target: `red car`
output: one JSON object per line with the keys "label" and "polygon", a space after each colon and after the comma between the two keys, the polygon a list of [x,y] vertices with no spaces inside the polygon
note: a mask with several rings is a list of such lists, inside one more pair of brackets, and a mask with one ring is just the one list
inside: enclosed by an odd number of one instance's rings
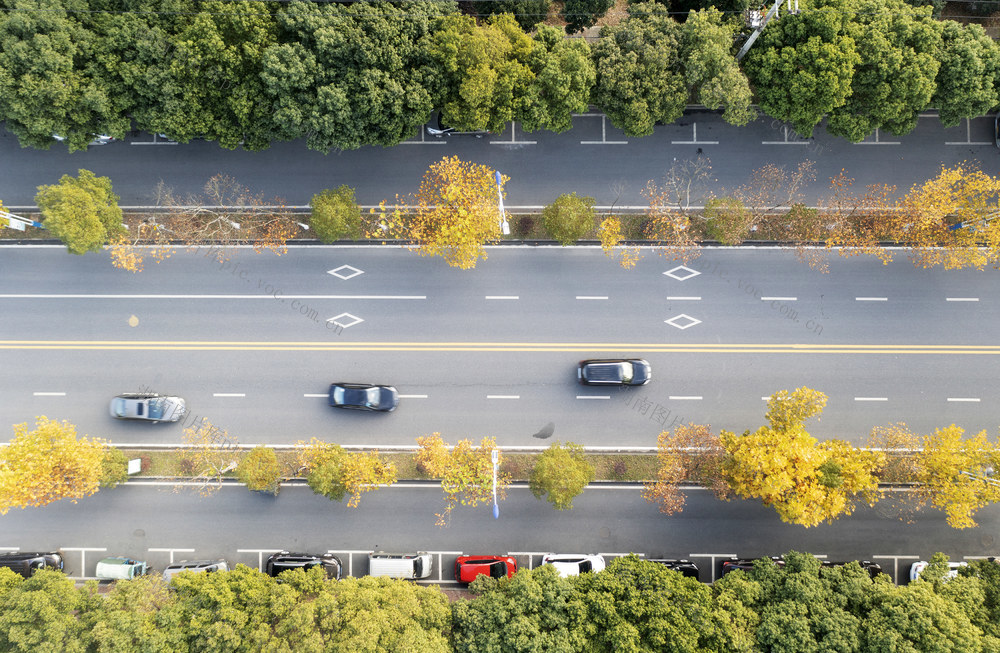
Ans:
{"label": "red car", "polygon": [[515,558],[506,556],[482,555],[480,556],[461,556],[456,559],[455,566],[455,578],[462,583],[470,583],[480,575],[484,575],[494,578],[512,577],[517,571],[517,562]]}

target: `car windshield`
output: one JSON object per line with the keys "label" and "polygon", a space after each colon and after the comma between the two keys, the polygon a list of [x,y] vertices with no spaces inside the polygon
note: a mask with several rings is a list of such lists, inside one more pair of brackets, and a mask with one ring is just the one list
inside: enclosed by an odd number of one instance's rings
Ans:
{"label": "car windshield", "polygon": [[622,374],[622,379],[624,383],[629,383],[633,380],[634,374],[633,365],[627,362],[623,362],[621,366]]}
{"label": "car windshield", "polygon": [[122,417],[126,416],[127,409],[127,405],[125,400],[117,397],[114,401],[113,407],[115,415]]}
{"label": "car windshield", "polygon": [[[164,398],[157,398],[148,400],[148,417],[152,419],[158,419],[162,418],[167,408],[167,400]],[[141,416],[142,414],[142,405],[140,402],[137,407],[137,414]]]}

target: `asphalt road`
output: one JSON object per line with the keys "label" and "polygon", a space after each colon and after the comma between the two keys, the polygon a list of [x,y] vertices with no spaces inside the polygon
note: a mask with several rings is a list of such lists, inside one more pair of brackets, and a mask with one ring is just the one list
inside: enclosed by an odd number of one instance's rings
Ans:
{"label": "asphalt road", "polygon": [[15,510],[4,516],[0,548],[17,547],[24,551],[61,549],[66,555],[68,574],[93,577],[96,561],[104,555],[124,555],[146,560],[158,571],[172,560],[218,558],[255,566],[272,551],[336,552],[356,576],[367,571],[366,551],[436,551],[432,581],[451,581],[454,557],[460,554],[517,554],[521,565],[537,565],[545,552],[623,554],[633,552],[653,557],[689,558],[699,564],[702,581],[711,581],[721,560],[730,556],[759,557],[797,550],[825,556],[830,560],[870,559],[902,583],[910,564],[941,550],[954,558],[996,555],[996,534],[1000,521],[1000,508],[993,506],[978,513],[979,528],[958,531],[947,527],[940,512],[917,513],[910,524],[896,520],[885,507],[861,508],[851,517],[809,529],[781,523],[772,510],[750,501],[718,502],[706,491],[690,492],[684,512],[667,518],[640,497],[640,489],[589,489],[576,499],[572,511],[560,512],[533,497],[527,489],[511,489],[496,521],[490,505],[457,509],[448,527],[435,527],[435,514],[443,507],[440,488],[399,486],[366,494],[357,510],[316,496],[305,486],[285,487],[277,498],[255,495],[238,486],[227,486],[211,497],[201,497],[191,488],[175,492],[172,486],[130,485],[102,492],[73,504],[64,500],[41,509]]}
{"label": "asphalt road", "polygon": [[[508,207],[544,206],[563,193],[575,192],[595,198],[598,206],[645,206],[642,191],[650,179],[659,183],[675,162],[708,158],[714,193],[746,183],[752,171],[770,163],[791,168],[806,160],[815,162],[816,180],[805,188],[805,203],[812,204],[829,194],[829,180],[844,169],[859,190],[870,183],[888,183],[902,191],[937,174],[941,166],[968,161],[995,175],[1000,158],[994,143],[993,116],[964,121],[957,127],[944,129],[933,112],[922,117],[914,131],[900,138],[878,132],[859,145],[829,135],[819,126],[813,139],[801,139],[781,123],[764,116],[744,127],[729,126],[715,112],[690,110],[676,124],[657,127],[653,135],[643,138],[627,138],[598,113],[575,117],[573,129],[561,134],[545,132],[525,134],[515,126],[500,135],[480,139],[462,136],[440,139],[420,134],[394,148],[371,147],[326,155],[306,149],[304,141],[282,142],[263,152],[227,151],[210,142],[195,141],[184,145],[158,143],[149,133],[70,155],[64,145],[54,145],[48,152],[20,148],[15,137],[0,126],[0,197],[6,206],[31,206],[38,185],[55,183],[61,176],[85,168],[111,179],[123,205],[146,205],[154,202],[156,186],[161,182],[181,196],[199,192],[213,174],[229,175],[267,199],[281,198],[288,205],[306,205],[315,192],[345,184],[355,188],[358,201],[367,206],[415,191],[428,165],[448,155],[489,165],[512,177],[506,187]],[[691,202],[697,206],[704,189],[696,193]]]}
{"label": "asphalt road", "polygon": [[[544,445],[555,439],[593,446],[654,446],[659,431],[690,421],[739,432],[763,424],[764,396],[806,385],[831,397],[821,420],[810,423],[812,434],[861,442],[873,426],[904,420],[918,433],[955,423],[971,431],[996,429],[997,272],[922,270],[902,259],[888,266],[865,259],[831,259],[829,274],[813,272],[786,250],[708,250],[685,268],[649,252],[633,271],[621,270],[597,248],[494,248],[476,270],[462,271],[398,248],[301,247],[281,257],[244,252],[223,266],[195,253],[178,255],[135,276],[112,269],[103,254],[73,257],[60,248],[0,248],[0,334],[0,363],[9,373],[0,377],[0,423],[31,422],[37,414],[73,421],[82,432],[121,443],[178,442],[182,425],[119,423],[107,416],[107,402],[114,394],[146,388],[187,398],[190,423],[205,416],[243,443],[287,443],[315,437],[347,444],[408,445],[419,435],[440,431],[448,440],[494,436],[501,445]],[[646,387],[624,390],[580,387],[575,380],[576,362],[585,357],[645,356],[653,366],[653,380]],[[332,411],[323,398],[331,381],[391,383],[404,395],[396,412],[385,416]]]}

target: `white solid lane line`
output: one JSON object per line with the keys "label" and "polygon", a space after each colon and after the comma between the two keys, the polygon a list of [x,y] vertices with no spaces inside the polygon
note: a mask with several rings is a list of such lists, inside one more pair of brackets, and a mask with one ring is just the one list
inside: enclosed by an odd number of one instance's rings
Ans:
{"label": "white solid lane line", "polygon": [[246,396],[245,393],[214,393],[212,397],[232,397],[241,398]]}
{"label": "white solid lane line", "polygon": [[33,395],[36,396],[66,396],[66,392],[34,392]]}

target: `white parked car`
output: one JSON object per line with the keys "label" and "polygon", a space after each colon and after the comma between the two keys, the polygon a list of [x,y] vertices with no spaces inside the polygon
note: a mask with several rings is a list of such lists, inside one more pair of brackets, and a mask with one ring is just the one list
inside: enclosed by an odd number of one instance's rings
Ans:
{"label": "white parked car", "polygon": [[[911,582],[917,580],[920,576],[921,572],[930,564],[926,561],[919,561],[912,564],[910,568],[910,574],[909,578]],[[950,570],[944,578],[948,579],[957,577],[959,567],[967,566],[968,562],[955,562],[953,561],[949,563]]]}
{"label": "white parked car", "polygon": [[583,573],[604,571],[606,564],[603,556],[594,554],[558,554],[550,553],[542,556],[542,564],[550,564],[555,567],[559,574],[564,577],[575,576]]}
{"label": "white parked car", "polygon": [[[105,145],[115,140],[112,136],[108,135],[95,135],[93,139],[90,141],[89,145]],[[54,134],[51,136],[56,140],[60,142],[65,141],[65,137],[60,135]]]}
{"label": "white parked car", "polygon": [[168,565],[163,572],[162,577],[165,582],[169,583],[174,576],[184,571],[190,571],[196,573],[204,573],[229,570],[229,566],[227,561],[223,559],[216,560],[200,560],[188,561],[186,560]]}

